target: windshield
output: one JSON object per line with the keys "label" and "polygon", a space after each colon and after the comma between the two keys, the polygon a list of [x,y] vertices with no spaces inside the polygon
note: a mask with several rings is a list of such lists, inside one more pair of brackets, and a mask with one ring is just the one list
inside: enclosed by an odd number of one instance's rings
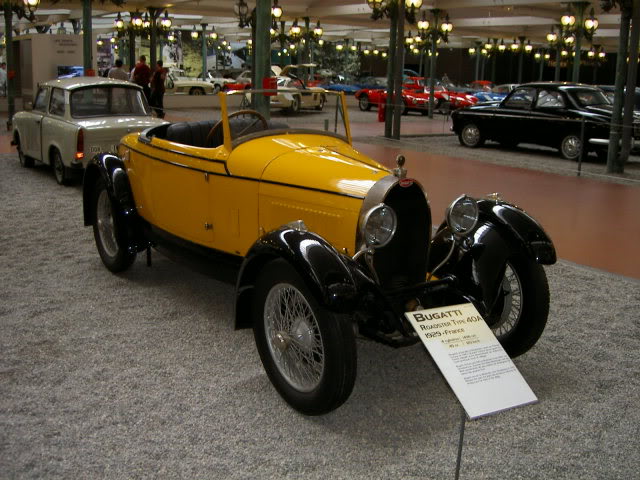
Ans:
{"label": "windshield", "polygon": [[573,89],[569,91],[569,92],[572,97],[580,106],[585,107],[599,105],[606,105],[611,104],[609,100],[604,93],[604,92],[598,89]]}
{"label": "windshield", "polygon": [[125,87],[103,86],[94,86],[96,87],[85,88],[74,90],[70,97],[71,117],[78,118],[105,116],[138,115],[150,115],[146,101],[142,95],[142,92],[135,88]]}
{"label": "windshield", "polygon": [[[307,95],[300,95],[295,91],[253,90],[231,91],[225,95],[225,102],[229,116],[237,119],[233,123],[250,125],[248,129],[243,128],[234,134],[234,140],[240,140],[241,132],[248,135],[263,130],[279,130],[284,129],[304,133],[324,133],[335,134],[346,139],[350,139],[350,133],[348,125],[348,112],[343,112],[342,93],[318,89],[306,91]],[[235,117],[234,112],[255,110],[252,101],[253,97],[261,96],[266,94],[269,101],[269,111],[268,128],[266,129],[258,116],[239,114]],[[296,111],[296,115],[291,114]]]}

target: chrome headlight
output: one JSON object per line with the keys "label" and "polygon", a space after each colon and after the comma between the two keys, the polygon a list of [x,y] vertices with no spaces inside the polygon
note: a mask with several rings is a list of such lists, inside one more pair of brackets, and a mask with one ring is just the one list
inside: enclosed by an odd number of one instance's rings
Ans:
{"label": "chrome headlight", "polygon": [[395,233],[397,225],[397,220],[395,212],[387,205],[380,203],[369,210],[364,217],[361,228],[362,237],[368,247],[380,248],[388,244],[393,237]]}
{"label": "chrome headlight", "polygon": [[446,220],[447,224],[453,233],[457,235],[464,236],[468,234],[473,230],[477,223],[479,214],[478,206],[476,200],[466,195],[462,195],[455,200],[448,208],[446,212]]}

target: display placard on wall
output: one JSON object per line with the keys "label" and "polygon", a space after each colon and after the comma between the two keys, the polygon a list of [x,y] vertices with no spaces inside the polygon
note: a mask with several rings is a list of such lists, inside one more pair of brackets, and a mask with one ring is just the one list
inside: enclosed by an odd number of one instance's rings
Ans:
{"label": "display placard on wall", "polygon": [[470,303],[405,313],[405,314],[436,363],[462,405],[469,418],[474,419],[508,409],[537,402],[537,398],[474,306]]}

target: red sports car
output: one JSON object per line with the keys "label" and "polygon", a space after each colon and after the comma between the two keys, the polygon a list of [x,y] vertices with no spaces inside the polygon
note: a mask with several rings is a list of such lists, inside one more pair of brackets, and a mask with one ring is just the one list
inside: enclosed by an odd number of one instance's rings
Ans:
{"label": "red sports car", "polygon": [[[421,77],[407,77],[403,86],[403,90],[402,94],[405,107],[404,113],[413,110],[420,111],[424,114],[428,113],[429,91],[428,81]],[[446,108],[455,109],[476,104],[478,99],[472,95],[466,93],[449,90],[443,86],[440,82],[436,82],[434,89],[435,110],[443,111]],[[381,102],[386,101],[386,91],[382,90],[363,89],[356,92],[354,96],[358,99],[360,110],[367,111]]]}

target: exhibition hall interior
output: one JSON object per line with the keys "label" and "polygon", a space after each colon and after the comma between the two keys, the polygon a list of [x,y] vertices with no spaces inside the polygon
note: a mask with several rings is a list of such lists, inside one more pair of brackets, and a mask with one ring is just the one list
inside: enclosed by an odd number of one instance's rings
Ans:
{"label": "exhibition hall interior", "polygon": [[0,273],[0,478],[413,479],[630,479],[640,470],[637,397],[640,391],[640,214],[640,2],[633,0],[569,1],[525,0],[180,0],[173,2],[130,0],[5,0],[0,29]]}

